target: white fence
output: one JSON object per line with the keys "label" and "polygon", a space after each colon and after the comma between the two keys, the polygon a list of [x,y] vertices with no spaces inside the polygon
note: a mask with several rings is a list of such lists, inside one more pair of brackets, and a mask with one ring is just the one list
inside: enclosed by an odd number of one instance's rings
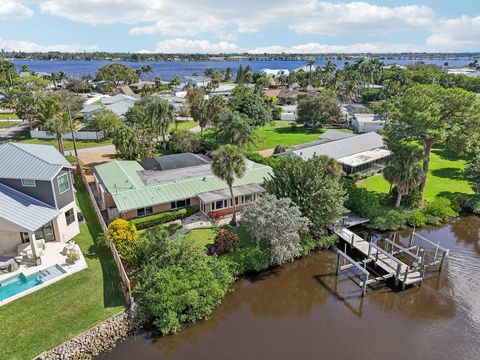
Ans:
{"label": "white fence", "polygon": [[[103,130],[98,131],[82,131],[74,132],[75,140],[100,140],[104,138]],[[42,139],[52,139],[56,138],[55,134],[40,130],[30,130],[30,134],[31,138]],[[72,140],[73,137],[71,132],[62,134],[62,138],[66,140]]]}

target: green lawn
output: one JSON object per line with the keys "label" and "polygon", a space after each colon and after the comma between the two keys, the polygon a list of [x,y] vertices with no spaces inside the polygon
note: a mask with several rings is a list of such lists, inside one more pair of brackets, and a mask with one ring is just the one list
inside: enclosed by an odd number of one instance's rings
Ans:
{"label": "green lawn", "polygon": [[182,121],[175,124],[175,123],[170,124],[169,127],[169,131],[172,131],[176,129],[181,130],[187,130],[192,128],[198,125],[198,123],[194,121]]}
{"label": "green lawn", "polygon": [[256,140],[251,150],[257,151],[274,148],[278,144],[288,147],[313,141],[314,141],[319,139],[319,135],[326,131],[325,129],[307,129],[300,125],[297,125],[293,130],[291,126],[292,122],[286,121],[275,121],[273,124],[258,128],[255,133]]}
{"label": "green lawn", "polygon": [[75,239],[82,249],[89,268],[27,296],[0,307],[0,359],[30,359],[41,352],[49,349],[89,329],[100,322],[124,310],[125,305],[115,264],[107,247],[96,242],[97,236],[101,231],[82,181],[77,178],[76,183],[78,203],[87,220],[87,224],[81,224],[81,232]]}
{"label": "green lawn", "polygon": [[[215,232],[214,228],[205,228],[201,229],[196,229],[192,230],[185,235],[201,247],[206,247],[209,245],[214,243]],[[242,227],[233,228],[229,226],[221,226],[232,232],[236,233],[240,239],[240,243],[244,245],[251,244],[251,238],[247,231]]]}
{"label": "green lawn", "polygon": [[[425,190],[425,200],[432,200],[439,195],[450,196],[454,194],[461,193],[469,194],[473,193],[471,187],[463,178],[463,171],[466,165],[466,161],[451,151],[441,148],[435,148],[432,152],[431,157],[429,174],[427,180],[427,184]],[[371,191],[381,193],[388,193],[390,186],[384,178],[382,174],[367,179],[359,185]]]}
{"label": "green lawn", "polygon": [[13,113],[0,113],[0,120],[17,119],[18,119],[18,117],[15,113],[11,112]]}
{"label": "green lawn", "polygon": [[[30,134],[28,130],[24,130],[14,135],[13,140],[18,142],[36,144],[48,145],[52,145],[58,149],[57,142],[54,138],[50,140],[34,139],[30,138]],[[94,147],[113,144],[112,143],[111,139],[106,139],[98,141],[92,141],[78,140],[76,141],[77,149],[89,148]],[[64,144],[65,150],[73,150],[73,141],[69,140],[64,140]]]}
{"label": "green lawn", "polygon": [[0,121],[0,129],[5,128],[9,128],[14,126],[22,122],[17,120],[13,120],[11,121]]}

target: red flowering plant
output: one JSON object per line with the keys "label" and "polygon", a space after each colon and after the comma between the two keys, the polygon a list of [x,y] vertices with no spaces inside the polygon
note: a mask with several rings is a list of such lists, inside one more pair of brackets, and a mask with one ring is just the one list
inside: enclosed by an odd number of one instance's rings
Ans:
{"label": "red flowering plant", "polygon": [[210,220],[211,218],[212,226],[215,228],[217,228],[219,224],[219,221],[224,217],[224,213],[221,211],[211,211],[209,214]]}
{"label": "red flowering plant", "polygon": [[239,236],[238,235],[227,230],[222,228],[217,231],[214,241],[214,244],[210,246],[209,251],[210,254],[215,254],[220,255],[228,252],[232,252],[238,250],[240,246]]}

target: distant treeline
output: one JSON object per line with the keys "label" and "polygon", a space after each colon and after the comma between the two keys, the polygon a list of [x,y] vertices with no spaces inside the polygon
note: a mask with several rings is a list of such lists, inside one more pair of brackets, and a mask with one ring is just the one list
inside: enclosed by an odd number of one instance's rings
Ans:
{"label": "distant treeline", "polygon": [[85,61],[102,60],[127,61],[136,62],[159,61],[215,61],[234,60],[252,61],[259,60],[297,60],[301,61],[316,60],[349,60],[356,59],[360,57],[373,57],[383,60],[430,60],[439,59],[444,60],[480,58],[480,53],[421,53],[369,54],[364,53],[352,54],[250,54],[246,53],[238,54],[182,54],[138,53],[87,52],[77,53],[49,52],[28,53],[22,52],[9,52],[1,50],[0,55],[0,59],[51,60],[81,60]]}

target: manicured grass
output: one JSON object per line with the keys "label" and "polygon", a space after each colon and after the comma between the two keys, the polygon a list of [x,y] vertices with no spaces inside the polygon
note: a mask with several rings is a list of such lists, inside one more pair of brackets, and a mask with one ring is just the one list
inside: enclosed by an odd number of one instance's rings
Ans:
{"label": "manicured grass", "polygon": [[13,113],[0,113],[0,120],[17,119],[18,119],[18,117],[15,113],[11,112]]}
{"label": "manicured grass", "polygon": [[177,124],[173,123],[169,125],[169,131],[172,131],[177,129],[180,130],[187,130],[192,128],[198,125],[198,123],[194,121],[183,121],[179,122]]}
{"label": "manicured grass", "polygon": [[[451,151],[441,148],[435,148],[431,155],[430,168],[425,191],[425,200],[434,200],[438,195],[449,196],[459,193],[469,194],[473,193],[471,187],[463,178],[463,171],[466,165],[466,161]],[[371,191],[381,193],[388,193],[390,186],[384,178],[382,174],[367,179],[359,185]]]}
{"label": "manicured grass", "polygon": [[97,237],[101,231],[82,181],[77,178],[76,183],[78,204],[88,223],[81,225],[81,232],[75,239],[80,246],[88,264],[88,269],[79,272],[34,293],[0,307],[0,359],[29,359],[42,352],[56,346],[72,337],[85,331],[111,316],[124,310],[125,306],[115,264],[107,246],[97,243]]}
{"label": "manicured grass", "polygon": [[277,145],[282,145],[287,147],[318,140],[319,135],[326,131],[323,129],[307,129],[300,125],[298,125],[294,128],[291,127],[292,122],[286,121],[275,121],[273,124],[258,128],[255,133],[256,139],[252,149],[256,151],[274,148]]}
{"label": "manicured grass", "polygon": [[[17,133],[13,138],[13,140],[18,142],[36,144],[48,145],[52,145],[58,149],[57,141],[54,139],[49,140],[35,139],[30,138],[30,134],[28,130]],[[101,146],[113,144],[111,139],[106,139],[98,141],[92,141],[78,140],[76,141],[77,149],[96,147]],[[69,140],[64,140],[64,144],[65,150],[73,150],[73,141]]]}
{"label": "manicured grass", "polygon": [[21,123],[21,121],[16,120],[12,120],[10,121],[0,121],[0,129],[4,128],[8,128],[12,127]]}
{"label": "manicured grass", "polygon": [[[209,245],[214,243],[215,232],[216,233],[214,228],[205,228],[201,229],[196,229],[192,230],[185,235],[201,247],[205,247],[205,248]],[[251,237],[244,228],[240,226],[235,228],[228,226],[224,225],[223,228],[225,228],[231,232],[235,233],[239,236],[241,245],[247,245],[252,243]]]}

